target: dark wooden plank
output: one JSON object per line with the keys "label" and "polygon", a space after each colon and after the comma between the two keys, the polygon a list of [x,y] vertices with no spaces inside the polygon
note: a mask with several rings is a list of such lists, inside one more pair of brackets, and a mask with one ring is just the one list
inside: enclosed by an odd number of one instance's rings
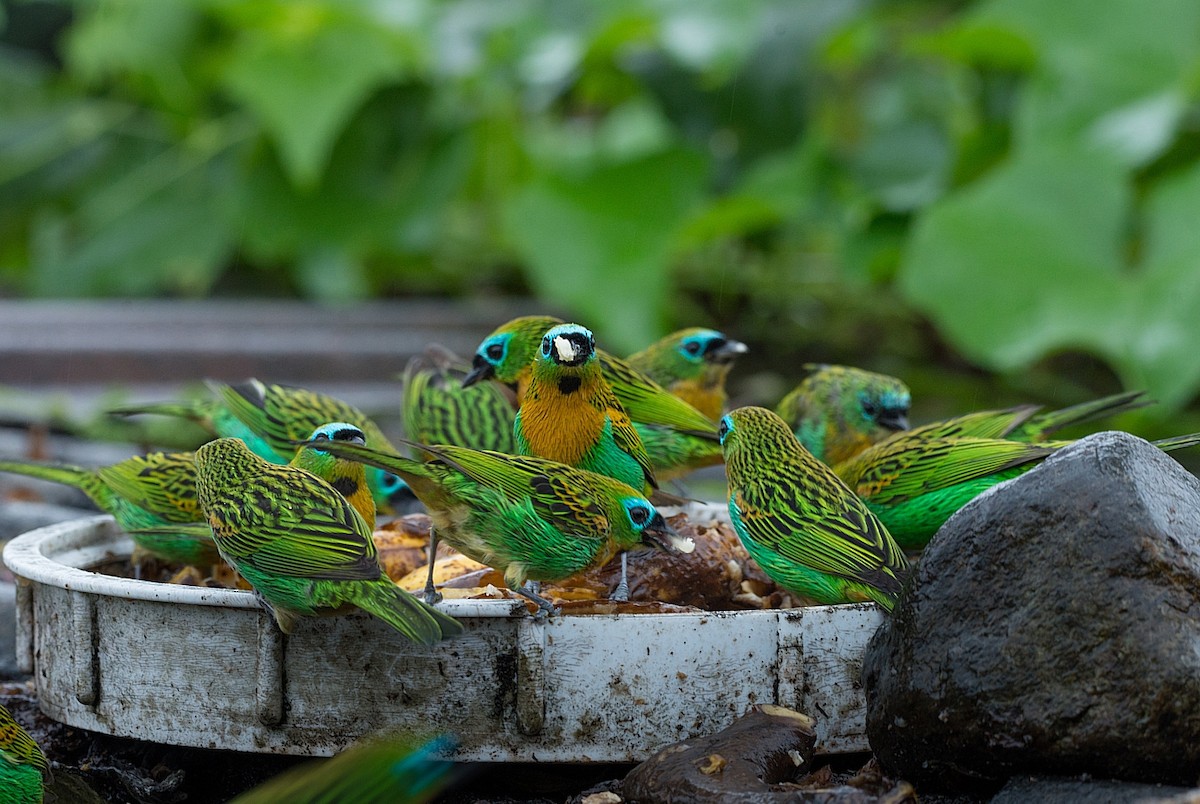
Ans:
{"label": "dark wooden plank", "polygon": [[0,383],[21,386],[121,383],[126,384],[183,382],[208,377],[230,380],[253,376],[284,382],[367,382],[392,379],[412,356],[434,341],[467,356],[487,332],[512,316],[538,311],[534,303],[491,300],[485,303],[427,300],[383,302],[341,307],[272,300],[202,301],[8,301],[0,301]]}

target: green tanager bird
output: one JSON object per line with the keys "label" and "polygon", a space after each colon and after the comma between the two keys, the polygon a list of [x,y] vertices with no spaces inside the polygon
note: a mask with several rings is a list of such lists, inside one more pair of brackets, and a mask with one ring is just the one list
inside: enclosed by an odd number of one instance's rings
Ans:
{"label": "green tanager bird", "polygon": [[[363,469],[346,460],[338,466],[332,483],[299,466],[274,464],[255,455],[239,438],[219,438],[200,447],[196,452],[197,482],[200,504],[223,558],[253,587],[284,633],[290,633],[300,616],[337,614],[356,606],[381,619],[413,641],[428,644],[461,632],[462,625],[398,587],[383,573],[376,553],[371,526],[349,501],[365,487]],[[318,429],[307,448],[321,453],[328,444],[364,442],[362,431],[352,424],[337,423]]]}
{"label": "green tanager bird", "polygon": [[42,804],[44,788],[44,775],[49,773],[49,764],[44,754],[31,736],[14,718],[7,708],[0,706],[0,804]]}
{"label": "green tanager bird", "polygon": [[402,410],[405,436],[410,440],[421,443],[445,444],[510,453],[517,451],[513,428],[517,407],[515,393],[498,383],[480,383],[464,388],[462,382],[470,367],[451,353],[439,348],[431,348],[411,359],[405,368]]}
{"label": "green tanager bird", "polygon": [[789,423],[798,438],[811,452],[832,467],[849,460],[863,450],[904,430],[914,436],[1000,438],[1029,442],[1042,442],[1059,429],[1098,418],[1142,407],[1150,403],[1142,392],[1125,392],[1087,401],[1058,410],[1044,412],[1037,406],[1025,405],[1006,409],[978,411],[908,429],[909,390],[900,379],[851,367],[812,364],[814,371],[777,405],[776,412]]}
{"label": "green tanager bird", "polygon": [[877,517],[832,471],[801,445],[785,422],[776,413],[761,407],[742,407],[727,413],[719,423],[729,485],[729,510],[734,529],[755,562],[782,588],[823,604],[874,601],[890,612],[908,567],[904,554]]}
{"label": "green tanager bird", "polygon": [[[46,464],[14,460],[0,460],[0,470],[48,480],[80,489],[103,511],[113,516],[118,525],[129,534],[136,547],[132,562],[136,567],[147,553],[169,562],[201,566],[210,565],[218,560],[217,550],[210,534],[170,527],[174,524],[193,523],[200,519],[195,481],[195,466],[193,453],[151,453],[144,456],[136,456],[106,467],[91,469],[69,464]],[[139,532],[148,528],[159,529],[153,533]]]}
{"label": "green tanager bird", "polygon": [[[1029,443],[998,438],[979,438],[963,436],[936,437],[909,430],[873,446],[833,468],[837,475],[862,498],[904,549],[922,549],[951,515],[980,493],[1002,482],[1026,472],[1069,441]],[[1200,444],[1200,435],[1187,435],[1151,442],[1167,452]]]}
{"label": "green tanager bird", "polygon": [[907,427],[911,396],[908,387],[897,378],[848,366],[816,364],[807,364],[812,372],[779,402],[774,410],[789,426],[802,445],[816,457],[831,466],[851,457],[867,447]]}
{"label": "green tanager bird", "polygon": [[[369,444],[384,449],[394,449],[380,428],[359,409],[335,397],[298,387],[264,383],[254,378],[241,383],[229,384],[210,381],[208,385],[215,395],[214,399],[185,403],[162,403],[118,408],[108,412],[115,415],[129,415],[145,413],[179,416],[201,424],[219,437],[238,437],[256,454],[274,463],[285,464],[292,459],[296,442],[306,439],[317,427],[330,422],[349,422],[366,433]],[[368,473],[368,484],[380,510],[390,510],[410,496],[400,479],[372,469]]]}
{"label": "green tanager bird", "polygon": [[730,338],[721,332],[707,328],[693,327],[679,330],[668,335],[626,358],[628,364],[652,379],[664,388],[715,421],[723,414],[728,401],[726,381],[736,359],[747,352],[748,348],[744,343]]}
{"label": "green tanager bird", "polygon": [[[690,553],[695,545],[689,538],[679,536],[640,491],[609,477],[540,458],[474,450],[448,445],[408,444],[431,459],[424,463],[393,453],[385,453],[363,445],[338,441],[323,445],[323,449],[340,457],[364,462],[403,476],[432,517],[430,556],[441,538],[469,557],[503,572],[508,588],[536,602],[543,611],[553,611],[552,605],[525,584],[529,581],[557,581],[612,559],[618,552],[648,546]],[[431,564],[425,599],[434,599]]]}
{"label": "green tanager bird", "polygon": [[[547,331],[532,365],[531,376],[514,423],[514,434],[519,454],[544,458],[612,477],[650,496],[657,488],[649,458],[637,432],[604,377],[597,360],[594,336],[591,331],[577,324],[559,324]],[[627,555],[622,551],[620,579],[611,599],[628,600]]]}
{"label": "green tanager bird", "polygon": [[[696,469],[719,463],[722,459],[714,421],[665,389],[626,362],[602,350],[596,350],[601,370],[625,412],[633,423],[650,458],[655,478],[661,483]],[[481,342],[473,359],[472,370],[463,381],[464,387],[491,378],[515,388],[519,404],[524,404],[524,396],[532,376],[532,364],[541,346],[543,336],[549,329],[566,322],[550,316],[525,316],[510,321],[498,328]]]}
{"label": "green tanager bird", "polygon": [[452,783],[458,774],[454,763],[446,758],[456,746],[456,740],[448,735],[426,740],[398,737],[370,739],[354,746],[329,759],[308,763],[287,772],[235,798],[230,804],[422,804],[431,800]]}

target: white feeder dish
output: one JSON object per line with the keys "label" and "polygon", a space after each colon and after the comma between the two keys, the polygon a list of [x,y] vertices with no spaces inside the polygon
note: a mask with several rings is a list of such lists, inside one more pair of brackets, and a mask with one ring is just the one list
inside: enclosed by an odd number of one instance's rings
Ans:
{"label": "white feeder dish", "polygon": [[755,611],[531,617],[521,602],[506,600],[447,600],[440,607],[465,625],[465,634],[429,647],[413,644],[379,620],[362,613],[302,620],[286,638],[250,592],[164,584],[109,576],[83,569],[129,556],[133,544],[108,516],[97,516],[39,528],[10,541],[2,560],[17,576],[17,651],[21,669],[35,674],[40,706],[49,717],[83,729],[166,744],[297,755],[333,755],[366,734],[393,728],[451,732],[461,741],[456,759],[468,761],[545,762],[638,762],[668,743],[719,731],[755,704],[776,703],[815,717],[820,753],[866,752],[864,699],[859,678],[863,647],[884,616],[872,603]]}

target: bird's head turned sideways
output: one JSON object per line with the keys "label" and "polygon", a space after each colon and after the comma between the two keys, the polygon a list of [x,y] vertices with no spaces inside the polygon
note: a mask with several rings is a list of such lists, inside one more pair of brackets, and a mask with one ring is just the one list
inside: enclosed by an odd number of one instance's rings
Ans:
{"label": "bird's head turned sideways", "polygon": [[509,344],[512,338],[512,333],[499,333],[488,337],[481,343],[473,357],[471,370],[462,381],[462,387],[468,387],[480,381],[490,379],[496,375],[497,368],[502,364],[507,356]]}
{"label": "bird's head turned sideways", "polygon": [[595,340],[591,330],[576,324],[563,324],[553,327],[544,334],[541,344],[541,359],[551,361],[562,366],[573,367],[583,365],[595,356]]}
{"label": "bird's head turned sideways", "polygon": [[911,398],[907,389],[877,384],[860,391],[857,398],[859,407],[863,416],[881,427],[896,431],[908,429],[909,425],[907,417],[911,403]]}
{"label": "bird's head turned sideways", "polygon": [[749,350],[744,343],[729,338],[719,331],[705,329],[697,329],[680,339],[678,348],[681,354],[690,361],[722,364],[730,363]]}
{"label": "bird's head turned sideways", "polygon": [[635,534],[639,534],[643,542],[659,549],[671,552],[692,553],[695,548],[695,543],[691,538],[680,534],[672,528],[649,501],[638,497],[630,497],[622,500],[626,515]]}
{"label": "bird's head turned sideways", "polygon": [[727,439],[735,428],[731,415],[727,414],[720,419],[718,430],[718,438],[723,447],[726,443]]}

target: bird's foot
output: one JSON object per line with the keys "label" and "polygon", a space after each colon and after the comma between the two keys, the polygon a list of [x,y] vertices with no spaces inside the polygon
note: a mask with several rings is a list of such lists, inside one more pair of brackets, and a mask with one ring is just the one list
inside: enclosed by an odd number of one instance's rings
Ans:
{"label": "bird's foot", "polygon": [[435,605],[443,600],[443,595],[431,584],[427,584],[423,591],[423,600],[428,605]]}
{"label": "bird's foot", "polygon": [[535,619],[543,619],[550,615],[557,615],[561,613],[561,607],[556,606],[549,600],[537,593],[540,591],[540,585],[533,582],[528,582],[522,587],[514,590],[518,594],[532,601],[537,604],[538,610],[533,615]]}

